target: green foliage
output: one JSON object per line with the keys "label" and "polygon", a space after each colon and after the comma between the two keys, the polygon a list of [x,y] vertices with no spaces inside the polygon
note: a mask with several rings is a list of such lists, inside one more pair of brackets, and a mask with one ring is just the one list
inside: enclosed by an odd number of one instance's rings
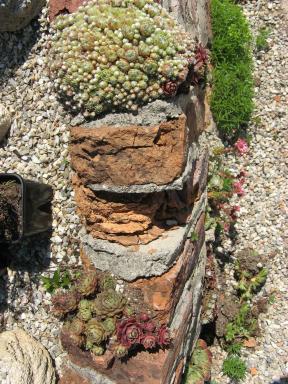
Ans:
{"label": "green foliage", "polygon": [[242,60],[250,64],[251,58],[250,49],[252,38],[247,20],[243,14],[241,8],[232,1],[230,0],[212,0],[211,4],[213,36],[212,49],[212,62],[217,65],[224,63],[234,64]]}
{"label": "green foliage", "polygon": [[248,124],[253,108],[253,103],[252,99],[253,95],[252,65],[251,48],[252,39],[248,24],[242,12],[240,7],[231,0],[212,0],[212,27],[213,31],[212,54],[211,52],[214,69],[212,74],[213,82],[213,91],[211,99],[211,108],[219,130],[223,136],[229,138],[236,137],[240,130]]}
{"label": "green foliage", "polygon": [[261,268],[259,272],[255,275],[253,276],[248,272],[244,270],[239,270],[238,268],[238,275],[239,279],[237,287],[237,289],[240,293],[240,297],[242,301],[244,301],[251,300],[254,294],[262,287],[266,280],[267,279],[268,271],[266,268]]}
{"label": "green foliage", "polygon": [[188,366],[184,376],[183,383],[188,384],[196,384],[201,383],[209,378],[210,374],[211,362],[208,350],[203,348],[198,344],[195,349],[191,358],[191,360]]}
{"label": "green foliage", "polygon": [[187,35],[184,30],[179,27],[163,7],[151,0],[113,0],[100,2],[91,1],[81,7],[71,15],[59,15],[53,24],[55,31],[52,42],[52,58],[50,68],[60,94],[66,101],[66,105],[71,106],[75,110],[81,110],[85,112],[85,116],[94,116],[110,110],[136,110],[140,105],[162,97],[172,96],[177,90],[178,85],[183,81],[184,71],[189,65],[189,61],[194,55],[195,45]]}
{"label": "green foliage", "polygon": [[211,99],[211,107],[215,121],[221,133],[228,137],[232,137],[244,126],[248,124],[253,108],[253,104],[252,100],[253,94],[253,82],[250,69],[245,62],[239,61],[238,63],[233,65],[224,63],[215,67],[213,71],[213,91]]}
{"label": "green foliage", "polygon": [[62,273],[61,273],[59,267],[54,273],[52,277],[46,277],[42,276],[41,279],[45,290],[50,293],[54,293],[56,289],[60,288],[64,289],[68,289],[70,287],[71,283],[71,278],[70,274],[66,271]]}
{"label": "green foliage", "polygon": [[276,299],[276,298],[275,294],[271,294],[268,299],[268,302],[270,305],[275,303]]}
{"label": "green foliage", "polygon": [[236,355],[240,356],[241,350],[242,348],[242,344],[238,342],[231,344],[226,347],[226,352],[227,350],[228,355]]}
{"label": "green foliage", "polygon": [[246,303],[241,306],[241,307],[236,317],[232,321],[227,324],[226,329],[225,340],[229,343],[233,343],[237,340],[242,340],[240,339],[248,338],[252,334],[255,329],[257,324],[257,320],[250,316],[251,307]]}
{"label": "green foliage", "polygon": [[198,232],[197,234],[194,230],[191,234],[191,241],[193,242],[198,240],[199,238]]}
{"label": "green foliage", "polygon": [[228,376],[230,378],[236,381],[240,381],[244,379],[246,375],[247,368],[245,362],[238,357],[240,356],[230,356],[224,361],[222,369],[224,374]]}
{"label": "green foliage", "polygon": [[269,49],[269,45],[267,41],[267,37],[268,38],[271,31],[269,28],[264,27],[260,29],[257,36],[256,37],[256,47],[257,51],[266,51]]}

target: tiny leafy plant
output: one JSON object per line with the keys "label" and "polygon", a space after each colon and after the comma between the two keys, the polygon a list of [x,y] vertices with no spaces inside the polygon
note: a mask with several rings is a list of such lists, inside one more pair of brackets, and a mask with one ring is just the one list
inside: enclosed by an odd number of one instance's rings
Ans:
{"label": "tiny leafy plant", "polygon": [[62,273],[59,268],[54,272],[54,273],[52,277],[48,277],[42,276],[41,279],[45,290],[50,293],[54,293],[56,290],[60,288],[65,289],[69,289],[69,288],[71,284],[71,278],[70,274],[66,271]]}
{"label": "tiny leafy plant", "polygon": [[259,30],[259,31],[256,38],[256,47],[257,51],[266,51],[269,49],[269,45],[267,41],[268,38],[270,33],[271,32],[269,28],[264,27]]}
{"label": "tiny leafy plant", "polygon": [[229,322],[226,327],[226,331],[225,338],[226,342],[233,343],[237,340],[241,340],[247,338],[254,332],[257,325],[257,320],[250,316],[251,307],[246,303],[241,306],[238,314],[236,316],[233,321]]}
{"label": "tiny leafy plant", "polygon": [[257,274],[253,275],[249,272],[244,270],[240,270],[242,269],[236,265],[236,273],[238,277],[239,281],[238,282],[237,288],[240,294],[240,299],[243,301],[251,300],[254,294],[262,287],[265,282],[267,278],[268,272],[267,268],[261,268]]}
{"label": "tiny leafy plant", "polygon": [[191,241],[194,242],[198,240],[199,238],[199,236],[197,232],[193,231],[191,234]]}
{"label": "tiny leafy plant", "polygon": [[229,378],[234,380],[236,381],[240,381],[244,379],[246,375],[247,368],[245,363],[244,361],[239,358],[241,357],[234,355],[230,355],[232,356],[228,356],[226,360],[224,361],[222,369],[224,374],[228,376]]}
{"label": "tiny leafy plant", "polygon": [[227,350],[228,355],[235,355],[240,356],[242,347],[242,344],[238,342],[231,344],[226,347],[226,352]]}

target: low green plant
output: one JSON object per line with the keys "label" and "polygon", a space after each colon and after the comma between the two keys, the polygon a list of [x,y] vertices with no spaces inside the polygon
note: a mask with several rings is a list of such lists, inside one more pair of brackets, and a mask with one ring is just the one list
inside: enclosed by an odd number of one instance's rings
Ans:
{"label": "low green plant", "polygon": [[239,277],[239,281],[237,287],[237,289],[240,294],[240,299],[243,301],[251,300],[254,294],[262,287],[265,282],[267,278],[268,272],[267,268],[261,268],[259,272],[256,275],[252,276],[248,271],[238,270],[237,272]]}
{"label": "low green plant", "polygon": [[249,338],[252,333],[254,332],[257,325],[257,320],[250,316],[251,307],[246,303],[241,306],[241,307],[238,313],[233,320],[227,324],[226,328],[225,341],[231,344],[236,342],[234,341],[241,341],[242,339]]}
{"label": "low green plant", "polygon": [[259,51],[266,51],[269,49],[269,45],[267,41],[267,37],[268,38],[271,31],[269,28],[265,27],[264,27],[260,29],[256,37],[256,50]]}
{"label": "low green plant", "polygon": [[229,377],[230,378],[236,381],[240,381],[244,379],[246,375],[247,368],[245,362],[241,360],[239,356],[233,355],[232,356],[228,356],[226,360],[224,361],[222,369],[223,373]]}
{"label": "low green plant", "polygon": [[188,384],[196,384],[201,383],[208,380],[210,376],[211,364],[211,359],[210,354],[207,348],[208,347],[204,348],[198,340],[197,345],[192,355],[191,360],[187,368],[184,376],[183,383]]}
{"label": "low green plant", "polygon": [[226,347],[226,352],[227,350],[228,355],[235,355],[240,356],[242,347],[242,343],[237,342],[232,344],[231,344]]}
{"label": "low green plant", "polygon": [[215,121],[222,136],[229,139],[236,138],[246,125],[250,119],[253,108],[253,102],[252,55],[251,57],[252,36],[246,19],[242,12],[241,8],[231,0],[212,0],[211,4],[213,37],[211,55],[214,68],[212,75],[212,79],[213,90],[211,98],[211,107]]}
{"label": "low green plant", "polygon": [[268,299],[268,302],[270,305],[275,303],[276,299],[276,298],[275,294],[271,294]]}
{"label": "low green plant", "polygon": [[70,274],[66,271],[61,273],[59,267],[54,273],[52,277],[48,277],[42,276],[41,279],[45,290],[50,293],[54,293],[56,289],[62,288],[63,289],[67,289],[70,287],[71,283],[71,278]]}
{"label": "low green plant", "polygon": [[227,63],[233,64],[239,61],[245,60],[247,62],[251,60],[250,45],[251,47],[252,37],[248,23],[240,7],[232,0],[212,0],[211,4],[213,37],[212,46],[212,60],[214,64]]}
{"label": "low green plant", "polygon": [[199,238],[198,232],[197,234],[194,230],[191,234],[191,241],[194,242],[198,240]]}

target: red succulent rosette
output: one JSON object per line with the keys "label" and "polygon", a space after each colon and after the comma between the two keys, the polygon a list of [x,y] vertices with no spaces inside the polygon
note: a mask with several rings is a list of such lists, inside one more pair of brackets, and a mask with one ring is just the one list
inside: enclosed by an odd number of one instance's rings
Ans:
{"label": "red succulent rosette", "polygon": [[177,83],[173,81],[167,81],[167,82],[163,84],[162,88],[163,92],[166,96],[172,97],[176,95],[178,87]]}
{"label": "red succulent rosette", "polygon": [[158,344],[158,337],[155,335],[151,333],[151,334],[148,333],[144,335],[141,340],[141,344],[143,345],[146,350],[155,348]]}
{"label": "red succulent rosette", "polygon": [[147,322],[142,325],[142,329],[148,332],[154,332],[156,328],[156,326],[154,322],[150,320],[150,321]]}
{"label": "red succulent rosette", "polygon": [[143,333],[141,325],[136,319],[137,318],[131,318],[125,319],[121,321],[121,322],[117,324],[117,341],[122,345],[129,348],[130,347],[135,344],[140,344]]}
{"label": "red succulent rosette", "polygon": [[171,342],[171,337],[170,332],[166,325],[162,325],[158,330],[158,340],[159,346],[163,348],[164,347],[168,346]]}

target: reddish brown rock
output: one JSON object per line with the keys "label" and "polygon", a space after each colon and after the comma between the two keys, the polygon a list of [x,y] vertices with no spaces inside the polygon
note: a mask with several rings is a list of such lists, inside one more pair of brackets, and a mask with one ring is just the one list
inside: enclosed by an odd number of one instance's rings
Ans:
{"label": "reddish brown rock", "polygon": [[72,167],[85,185],[92,184],[105,184],[105,186],[121,186],[140,185],[152,183],[159,185],[169,184],[181,176],[186,166],[188,141],[186,123],[186,117],[182,114],[179,118],[152,126],[128,126],[124,127],[108,126],[91,128],[77,127],[71,128],[71,141],[70,150]]}
{"label": "reddish brown rock", "polygon": [[193,186],[190,179],[182,191],[175,191],[157,192],[149,194],[120,194],[104,192],[95,192],[90,189],[83,186],[80,179],[75,175],[72,179],[78,211],[88,232],[95,238],[103,239],[119,243],[123,245],[129,245],[146,244],[161,236],[164,231],[178,225],[182,225],[186,223],[191,213],[194,197],[192,192]]}
{"label": "reddish brown rock", "polygon": [[198,222],[194,231],[198,236],[198,240],[195,242],[187,241],[183,251],[176,263],[170,270],[161,276],[143,279],[139,279],[132,283],[128,284],[129,297],[133,296],[131,290],[136,289],[140,290],[145,304],[155,311],[155,318],[162,322],[169,322],[173,316],[175,308],[182,293],[185,283],[189,279],[197,261],[199,254],[204,242],[204,214],[202,214],[198,221]]}
{"label": "reddish brown rock", "polygon": [[89,379],[84,377],[73,369],[72,368],[68,368],[66,367],[61,378],[60,379],[59,384],[94,384]]}
{"label": "reddish brown rock", "polygon": [[50,21],[53,21],[56,16],[62,13],[71,13],[76,11],[79,7],[79,6],[83,4],[84,0],[50,0],[49,3],[49,17]]}

